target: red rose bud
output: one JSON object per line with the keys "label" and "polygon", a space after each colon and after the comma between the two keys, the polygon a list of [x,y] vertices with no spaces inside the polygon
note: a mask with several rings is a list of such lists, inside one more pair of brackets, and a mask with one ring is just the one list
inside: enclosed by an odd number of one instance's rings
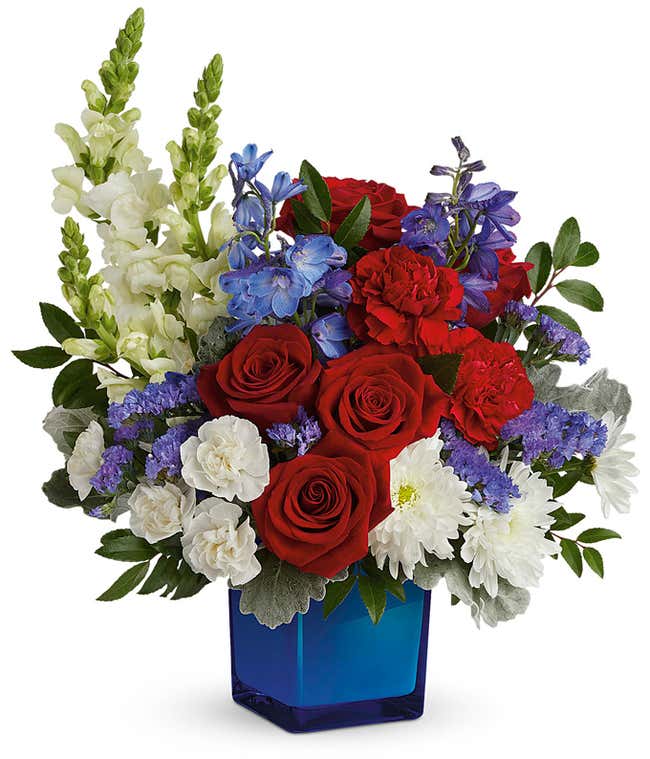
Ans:
{"label": "red rose bud", "polygon": [[435,434],[442,414],[447,414],[449,399],[430,376],[423,373],[418,363],[410,356],[394,349],[375,345],[368,345],[330,362],[323,373],[316,403],[320,424],[323,429],[347,439],[349,443],[389,460],[415,440]]}
{"label": "red rose bud", "polygon": [[259,534],[266,546],[277,556],[304,571],[331,578],[352,563],[365,557],[368,550],[368,532],[388,515],[390,509],[388,497],[388,462],[379,468],[355,446],[346,446],[344,441],[326,438],[307,454],[271,468],[270,483],[262,495],[251,504]]}
{"label": "red rose bud", "polygon": [[214,417],[230,414],[246,418],[254,422],[262,431],[275,422],[290,422],[296,417],[300,406],[311,408],[317,392],[317,384],[321,371],[321,364],[315,359],[308,339],[302,331],[293,325],[282,324],[275,326],[256,326],[218,363],[202,367],[197,382],[197,388],[201,399]]}
{"label": "red rose bud", "polygon": [[[364,196],[368,196],[371,206],[371,218],[368,230],[359,245],[368,250],[384,247],[399,242],[401,235],[401,219],[415,208],[407,204],[405,196],[387,184],[354,179],[340,179],[333,177],[324,177],[332,198],[332,214],[328,232],[334,235],[345,218],[354,207]],[[293,209],[290,202],[286,202],[282,208],[276,224],[277,229],[295,237]],[[327,231],[325,224],[322,231]]]}
{"label": "red rose bud", "polygon": [[463,289],[456,271],[447,267],[436,266],[432,259],[401,246],[371,252],[362,257],[354,267],[351,281],[352,298],[347,314],[349,324],[357,336],[364,341],[372,340],[381,344],[398,346],[417,356],[425,355],[439,351],[447,336],[448,322],[461,318],[460,304],[463,296]]}

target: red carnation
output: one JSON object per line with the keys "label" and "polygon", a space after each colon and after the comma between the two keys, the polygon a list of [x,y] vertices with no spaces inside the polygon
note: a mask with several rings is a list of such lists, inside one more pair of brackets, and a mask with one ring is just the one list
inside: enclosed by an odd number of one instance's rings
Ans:
{"label": "red carnation", "polygon": [[251,504],[258,531],[265,545],[277,556],[304,571],[331,578],[344,568],[366,556],[368,549],[368,532],[387,516],[389,511],[388,496],[389,469],[387,461],[378,469],[369,456],[359,451],[358,447],[339,439],[334,441],[327,437],[309,453],[273,467],[270,474],[270,483],[260,497]]}
{"label": "red carnation", "polygon": [[[323,231],[334,234],[348,214],[364,196],[368,196],[371,206],[371,218],[368,230],[359,245],[368,250],[384,247],[398,242],[401,237],[401,219],[415,208],[408,205],[404,196],[388,184],[347,178],[324,177],[332,198],[332,214],[329,226],[323,224]],[[290,202],[285,202],[276,224],[277,229],[295,237],[294,216]]]}
{"label": "red carnation", "polygon": [[490,304],[490,311],[481,311],[471,307],[467,311],[466,322],[471,326],[479,329],[485,326],[501,314],[506,303],[512,300],[520,300],[531,295],[531,289],[527,273],[534,265],[523,262],[515,262],[515,256],[511,249],[502,249],[496,251],[499,262],[498,283],[496,289],[485,293]]}
{"label": "red carnation", "polygon": [[281,324],[276,326],[257,326],[232,349],[220,362],[202,367],[197,382],[200,397],[212,415],[216,417],[231,413],[251,420],[263,430],[275,422],[289,422],[295,418],[301,405],[307,407],[312,406],[317,390],[317,382],[322,369],[320,363],[315,359],[308,339],[300,329],[291,324]]}
{"label": "red carnation", "polygon": [[513,346],[508,343],[494,343],[472,328],[451,331],[447,350],[463,354],[451,399],[450,417],[466,439],[474,444],[483,445],[490,449],[494,448],[501,429],[506,422],[531,407],[534,396],[534,391],[522,363]]}
{"label": "red carnation", "polygon": [[372,340],[381,344],[399,346],[418,356],[438,352],[447,335],[448,328],[447,321],[460,318],[460,305],[463,295],[463,288],[455,271],[447,267],[437,267],[432,259],[402,246],[372,251],[363,256],[352,269],[352,300],[347,312],[348,321],[355,334],[363,341]]}

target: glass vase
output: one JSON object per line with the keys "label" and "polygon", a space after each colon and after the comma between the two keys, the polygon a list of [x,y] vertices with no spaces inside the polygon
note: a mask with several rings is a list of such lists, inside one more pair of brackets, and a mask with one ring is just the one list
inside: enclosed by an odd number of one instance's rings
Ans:
{"label": "glass vase", "polygon": [[425,686],[430,594],[408,581],[404,586],[406,597],[405,603],[388,594],[385,613],[377,625],[373,625],[356,587],[325,621],[322,602],[312,602],[306,615],[297,614],[291,623],[272,630],[263,626],[251,615],[243,615],[239,610],[239,591],[229,591],[232,677],[232,693],[235,701],[291,732],[304,732],[357,725],[418,718],[423,712]]}

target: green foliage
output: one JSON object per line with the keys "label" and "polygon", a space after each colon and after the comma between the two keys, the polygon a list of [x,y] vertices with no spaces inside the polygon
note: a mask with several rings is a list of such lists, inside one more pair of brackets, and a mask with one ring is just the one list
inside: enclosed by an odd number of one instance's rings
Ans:
{"label": "green foliage", "polygon": [[290,201],[294,216],[294,223],[296,234],[318,234],[323,232],[321,224],[316,217],[311,214],[303,202],[292,199]]}
{"label": "green foliage", "polygon": [[533,268],[527,272],[531,288],[534,293],[539,293],[543,288],[547,281],[551,271],[552,261],[551,249],[549,244],[545,242],[539,242],[532,246],[526,257],[526,262],[533,264]]}
{"label": "green foliage", "polygon": [[217,317],[210,326],[207,332],[200,338],[196,352],[197,360],[197,366],[215,363],[223,358],[231,349],[236,338],[225,330],[230,321],[225,317]]}
{"label": "green foliage", "polygon": [[95,552],[96,554],[113,560],[133,562],[144,561],[151,559],[157,555],[158,551],[143,538],[135,536],[129,529],[119,529],[106,534],[101,539],[101,546]]}
{"label": "green foliage", "polygon": [[325,619],[347,598],[357,582],[357,575],[350,575],[341,581],[332,581],[327,584],[326,589],[326,593],[323,602],[323,614]]}
{"label": "green foliage", "polygon": [[462,360],[462,354],[441,354],[421,357],[418,361],[424,373],[431,375],[440,388],[447,393],[452,393],[455,385],[460,364]]}
{"label": "green foliage", "polygon": [[72,317],[55,305],[47,303],[40,303],[39,305],[42,319],[47,329],[57,342],[62,343],[65,339],[72,338],[83,338],[84,334],[82,330]]}
{"label": "green foliage", "polygon": [[550,516],[553,516],[555,520],[551,527],[551,530],[558,531],[563,531],[569,529],[577,524],[585,518],[585,515],[581,513],[568,513],[564,507],[560,507],[550,513]]}
{"label": "green foliage", "polygon": [[583,550],[583,557],[585,562],[599,577],[604,578],[604,566],[603,557],[597,549],[590,547],[585,547]]}
{"label": "green foliage", "polygon": [[327,184],[318,171],[307,160],[303,160],[301,165],[299,174],[300,178],[307,188],[302,194],[302,202],[311,215],[322,222],[329,222],[331,218],[332,208],[332,202],[330,193]]}
{"label": "green foliage", "polygon": [[564,538],[560,540],[560,546],[562,558],[563,558],[579,578],[582,575],[583,567],[582,557],[579,546],[574,541]]}
{"label": "green foliage", "polygon": [[146,576],[149,568],[149,562],[146,561],[135,565],[127,570],[102,594],[96,599],[99,601],[112,601],[120,599],[136,588]]}
{"label": "green foliage", "polygon": [[352,209],[343,221],[334,236],[335,242],[348,250],[354,248],[364,237],[369,227],[371,216],[371,204],[368,196],[364,196]]}
{"label": "green foliage", "polygon": [[568,301],[575,304],[580,305],[591,311],[602,311],[604,304],[603,297],[595,286],[583,280],[574,279],[560,281],[556,286],[559,293]]}
{"label": "green foliage", "polygon": [[78,493],[70,484],[67,470],[63,468],[53,472],[50,479],[42,485],[42,490],[49,502],[61,508],[66,508],[81,507],[85,512],[97,506],[103,506],[110,501],[109,497],[92,492],[81,502]]}
{"label": "green foliage", "polygon": [[107,396],[105,390],[99,390],[99,382],[93,371],[93,362],[87,359],[78,359],[68,364],[59,374],[55,380],[52,390],[52,401],[55,406],[62,406],[69,409],[76,409],[92,407],[104,407],[107,402]]}
{"label": "green foliage", "polygon": [[577,538],[577,541],[581,543],[594,543],[612,539],[621,539],[621,535],[613,530],[604,528],[590,528],[580,533]]}
{"label": "green foliage", "polygon": [[384,584],[381,579],[375,576],[363,575],[358,576],[358,585],[360,594],[363,602],[367,609],[373,624],[378,624],[382,617],[386,606],[386,593]]}
{"label": "green foliage", "polygon": [[599,260],[599,253],[596,247],[591,242],[584,242],[579,245],[576,257],[571,266],[580,267],[585,267],[593,265]]}
{"label": "green foliage", "polygon": [[138,73],[139,68],[134,59],[141,46],[141,41],[144,25],[144,12],[142,8],[138,8],[127,20],[124,27],[118,33],[115,43],[115,47],[110,51],[108,60],[103,62],[99,71],[99,75],[108,99],[103,108],[103,113],[119,113],[123,110],[135,87],[134,83]]}
{"label": "green foliage", "polygon": [[577,256],[580,243],[580,231],[578,223],[575,218],[571,217],[562,224],[555,242],[552,253],[552,262],[555,269],[562,269],[572,265]]}
{"label": "green foliage", "polygon": [[32,349],[12,351],[13,355],[23,363],[33,368],[38,368],[42,369],[58,367],[65,363],[69,360],[70,356],[59,347],[51,346],[40,346]]}
{"label": "green foliage", "polygon": [[544,305],[539,305],[538,309],[541,313],[545,314],[569,329],[579,334],[582,334],[579,324],[566,312],[556,307]]}

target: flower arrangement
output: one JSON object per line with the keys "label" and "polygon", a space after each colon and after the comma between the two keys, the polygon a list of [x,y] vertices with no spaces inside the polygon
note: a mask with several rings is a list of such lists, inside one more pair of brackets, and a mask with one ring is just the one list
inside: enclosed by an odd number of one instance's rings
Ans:
{"label": "flower arrangement", "polygon": [[[585,565],[603,577],[603,557],[594,544],[620,535],[594,525],[569,534],[586,516],[561,505],[578,482],[595,487],[604,514],[629,511],[635,471],[624,426],[631,402],[625,387],[600,370],[581,385],[559,386],[562,362],[586,363],[591,351],[573,316],[542,302],[553,289],[570,303],[600,312],[604,300],[594,285],[566,274],[597,263],[599,255],[572,217],[562,224],[554,244],[536,243],[522,262],[514,257],[515,193],[474,177],[485,169],[457,136],[452,141],[457,157],[454,166],[435,165],[430,172],[450,184],[415,207],[386,183],[323,176],[306,160],[294,179],[285,171],[264,177],[271,155],[249,144],[216,168],[222,60],[217,54],[202,72],[180,141],[167,143],[174,177],[168,186],[138,145],[139,110],[128,107],[137,73],[144,14],[139,9],[129,19],[99,72],[101,86],[84,80],[83,134],[63,123],[55,128],[71,152],[71,164],[55,169],[54,210],[66,215],[74,211],[101,239],[103,269],[94,270],[84,232],[71,215],[64,220],[58,275],[69,311],[42,302],[40,313],[57,345],[14,352],[23,363],[36,368],[63,367],[52,385],[53,408],[43,422],[67,462],[42,487],[51,503],[111,522],[125,514],[129,525],[106,532],[96,554],[131,565],[98,600],[115,600],[136,589],[177,599],[192,596],[220,577],[241,591],[240,609],[271,629],[289,622],[318,600],[328,618],[356,587],[374,624],[381,620],[388,594],[404,600],[406,581],[428,590],[444,579],[453,603],[467,604],[475,621],[493,625],[524,612],[548,557],[561,557],[578,576]],[[226,177],[233,184],[232,208],[214,199]]]}

